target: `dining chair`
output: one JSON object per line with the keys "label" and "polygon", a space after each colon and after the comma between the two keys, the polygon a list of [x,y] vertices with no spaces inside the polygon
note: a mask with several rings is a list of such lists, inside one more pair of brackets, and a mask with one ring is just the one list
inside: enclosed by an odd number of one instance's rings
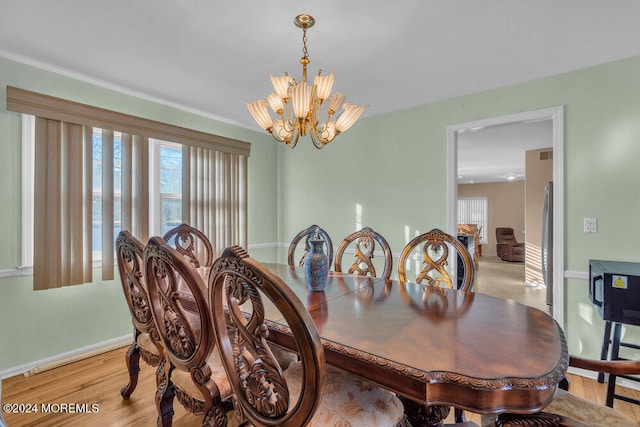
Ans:
{"label": "dining chair", "polygon": [[343,240],[339,246],[335,256],[335,272],[342,272],[342,258],[348,246],[353,243],[355,250],[355,259],[349,268],[347,273],[367,276],[378,277],[373,261],[377,242],[382,250],[384,264],[383,271],[380,277],[386,279],[390,278],[393,265],[393,259],[391,250],[389,245],[384,237],[369,227],[365,227],[358,231],[352,233]]}
{"label": "dining chair", "polygon": [[473,256],[474,264],[476,271],[479,269],[479,262],[481,243],[481,237],[482,225],[475,230],[473,234],[474,246],[474,252]]}
{"label": "dining chair", "polygon": [[149,365],[156,367],[162,358],[162,348],[158,338],[154,323],[143,273],[143,257],[144,245],[126,230],[122,230],[116,240],[116,255],[119,274],[123,290],[131,316],[133,327],[133,341],[125,355],[126,364],[129,375],[129,384],[121,389],[121,396],[127,400],[136,388],[140,369],[139,362],[140,358]]}
{"label": "dining chair", "polygon": [[[569,383],[565,380],[561,384],[552,402],[540,413],[531,415],[511,414],[502,414],[496,417],[488,416],[482,416],[482,427],[530,426],[567,427],[587,426],[592,427],[638,427],[639,423],[610,407],[575,395],[568,391]],[[617,360],[611,361],[593,360],[570,356],[569,361],[569,366],[596,372],[606,373],[614,375],[633,375],[640,374],[640,361],[629,361]]]}
{"label": "dining chair", "polygon": [[[457,289],[472,292],[475,275],[475,266],[465,246],[455,237],[446,233],[439,229],[432,229],[431,231],[418,235],[405,246],[399,260],[398,271],[398,278],[400,282],[414,282],[420,284],[425,280],[427,285]],[[454,282],[447,268],[449,264],[450,258],[458,261],[456,267],[456,274],[461,268],[463,272],[462,279],[458,273]],[[407,264],[415,264],[419,262],[418,266],[415,270],[419,270],[415,278],[409,279],[407,273],[412,268],[407,268]],[[465,417],[461,409],[455,407],[455,421],[461,423],[465,422]]]}
{"label": "dining chair", "polygon": [[305,245],[304,246],[304,252],[297,266],[303,266],[304,262],[311,250],[309,240],[314,236],[320,237],[325,243],[325,252],[329,258],[329,268],[331,267],[333,260],[333,247],[332,242],[327,232],[320,227],[314,224],[298,233],[292,240],[289,246],[287,259],[288,261],[288,265],[292,267],[295,266],[295,252],[299,242],[304,238]]}
{"label": "dining chair", "polygon": [[193,265],[197,268],[204,267],[209,267],[213,264],[214,258],[214,251],[209,239],[205,234],[196,228],[184,223],[169,230],[163,237],[164,241],[175,248],[179,253],[188,258]]}
{"label": "dining chair", "polygon": [[160,363],[157,373],[157,382],[158,386],[155,399],[158,412],[158,426],[170,426],[172,422],[174,396],[190,412],[204,415],[202,426],[226,426],[227,420],[226,412],[231,409],[230,401],[231,389],[220,359],[219,351],[215,347],[210,311],[206,298],[206,285],[203,278],[189,261],[179,252],[170,246],[160,237],[152,237],[145,248],[144,259],[151,309],[161,341],[165,350],[165,357]]}
{"label": "dining chair", "polygon": [[480,244],[480,240],[482,227],[475,224],[457,224],[457,233],[465,235],[471,235],[473,240],[473,252],[471,255],[473,259],[476,272],[479,268]]}
{"label": "dining chair", "polygon": [[[337,369],[326,366],[324,350],[313,319],[295,293],[277,276],[251,257],[238,245],[226,249],[213,265],[209,279],[209,297],[217,345],[233,391],[235,425],[246,423],[258,426],[405,426],[403,405],[395,395]],[[272,354],[270,337],[280,337],[297,349],[301,360],[283,370]],[[272,319],[281,319],[276,322],[265,319],[265,312]]]}
{"label": "dining chair", "polygon": [[[412,281],[418,283],[425,281],[427,285],[440,286],[467,291],[472,291],[475,277],[475,267],[471,257],[463,244],[457,238],[438,229],[432,229],[431,231],[421,234],[410,241],[405,247],[399,259],[398,276],[400,282]],[[455,280],[452,278],[449,264],[450,258],[458,261],[456,267],[457,276]],[[416,278],[408,279],[408,271],[413,270],[407,267],[407,264],[418,264]],[[462,277],[458,274],[462,268]]]}

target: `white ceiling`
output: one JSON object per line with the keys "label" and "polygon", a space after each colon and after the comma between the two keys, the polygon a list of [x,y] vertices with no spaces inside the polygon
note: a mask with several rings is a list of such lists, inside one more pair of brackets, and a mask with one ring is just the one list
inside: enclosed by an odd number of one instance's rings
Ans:
{"label": "white ceiling", "polygon": [[458,183],[465,184],[509,181],[509,176],[513,176],[513,180],[525,180],[525,151],[553,147],[553,123],[550,119],[536,122],[507,124],[476,130],[467,130],[458,134]]}
{"label": "white ceiling", "polygon": [[301,73],[302,31],[291,22],[298,13],[308,13],[316,17],[316,25],[308,31],[309,73],[337,71],[334,90],[342,91],[352,103],[370,105],[364,118],[422,104],[582,68],[640,54],[640,1],[632,0],[406,0],[401,2],[361,0],[288,1],[284,0],[117,0],[101,1],[79,0],[0,0],[0,55],[253,129],[258,129],[244,104],[271,93],[269,73],[280,75],[287,71],[299,80]]}

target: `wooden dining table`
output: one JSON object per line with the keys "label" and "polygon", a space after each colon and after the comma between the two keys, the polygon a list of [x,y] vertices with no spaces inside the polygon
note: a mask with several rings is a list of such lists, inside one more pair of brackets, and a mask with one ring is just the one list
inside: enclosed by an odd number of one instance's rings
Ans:
{"label": "wooden dining table", "polygon": [[[561,328],[553,318],[543,311],[512,301],[483,294],[330,272],[324,292],[309,291],[302,268],[279,264],[265,264],[289,286],[306,306],[321,337],[327,363],[389,390],[409,401],[425,407],[448,405],[482,414],[517,413],[526,414],[539,412],[552,400],[559,382],[565,377],[569,358],[565,339]],[[288,328],[276,311],[265,302],[265,314],[270,331],[269,340],[291,350],[296,347]]]}

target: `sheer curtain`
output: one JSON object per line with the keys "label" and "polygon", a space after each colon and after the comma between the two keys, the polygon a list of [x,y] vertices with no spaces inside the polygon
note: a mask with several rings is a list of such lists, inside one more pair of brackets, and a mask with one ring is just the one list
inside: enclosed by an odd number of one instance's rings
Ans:
{"label": "sheer curtain", "polygon": [[208,236],[216,254],[220,254],[226,247],[236,244],[246,248],[247,240],[247,156],[239,154],[228,153],[192,146],[183,146],[183,203],[182,208],[183,220],[204,233]]}

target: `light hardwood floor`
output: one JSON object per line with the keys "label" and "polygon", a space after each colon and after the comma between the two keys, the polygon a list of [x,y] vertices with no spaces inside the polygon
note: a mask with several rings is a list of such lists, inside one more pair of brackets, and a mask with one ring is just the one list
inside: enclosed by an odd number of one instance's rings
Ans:
{"label": "light hardwood floor", "polygon": [[[155,370],[142,362],[138,386],[129,400],[122,400],[119,391],[128,381],[124,361],[125,347],[28,377],[21,375],[2,380],[2,404],[36,404],[39,410],[37,413],[23,413],[19,414],[3,413],[6,422],[9,427],[26,426],[155,426],[157,414],[154,401],[155,383]],[[604,403],[605,385],[580,376],[570,375],[571,391],[582,397],[599,402]],[[51,404],[52,408],[59,404],[96,404],[98,411],[93,413],[42,413],[42,404]],[[179,403],[175,402],[174,427],[200,425],[202,419],[186,412]],[[613,407],[640,422],[640,406],[616,400]],[[619,391],[636,398],[640,398],[640,392],[619,387]],[[466,412],[468,420],[480,424],[480,415]]]}

